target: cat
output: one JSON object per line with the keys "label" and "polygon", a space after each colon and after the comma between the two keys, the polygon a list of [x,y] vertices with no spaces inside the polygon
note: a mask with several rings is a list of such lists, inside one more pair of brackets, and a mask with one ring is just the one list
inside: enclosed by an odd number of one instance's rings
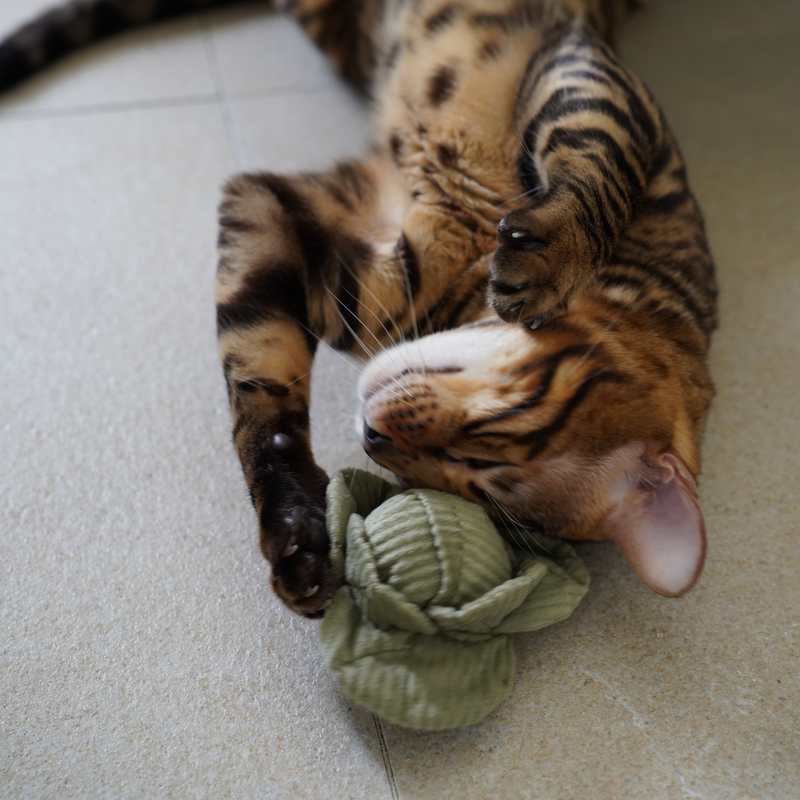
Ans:
{"label": "cat", "polygon": [[[376,143],[365,156],[310,175],[242,174],[226,183],[220,207],[216,300],[219,346],[233,419],[233,438],[259,521],[261,549],[272,566],[272,587],[289,608],[308,617],[321,617],[337,587],[329,562],[324,516],[327,476],[314,460],[309,437],[309,375],[318,341],[369,359],[358,386],[357,433],[367,453],[408,487],[428,487],[456,493],[481,504],[497,521],[575,540],[615,540],[646,584],[667,597],[679,595],[694,585],[705,559],[705,528],[698,503],[699,445],[713,390],[706,361],[717,319],[715,275],[700,210],[688,187],[684,164],[663,114],[646,88],[620,61],[610,45],[615,18],[625,4],[596,0],[291,0],[283,4],[348,81],[368,95],[374,108]],[[47,13],[0,44],[0,87],[13,84],[77,46],[117,30],[209,3],[189,0],[82,0]]]}

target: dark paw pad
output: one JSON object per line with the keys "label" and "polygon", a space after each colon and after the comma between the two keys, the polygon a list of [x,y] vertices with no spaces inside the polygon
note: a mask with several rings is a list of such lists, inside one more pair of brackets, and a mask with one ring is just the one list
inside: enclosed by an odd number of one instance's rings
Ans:
{"label": "dark paw pad", "polygon": [[321,510],[304,506],[293,506],[271,525],[270,537],[271,543],[272,583],[275,591],[287,606],[297,613],[312,618],[321,616],[338,586],[329,561],[329,540]]}
{"label": "dark paw pad", "polygon": [[[287,413],[268,429],[260,431],[249,452],[251,459],[249,464],[253,474],[251,489],[259,513],[261,549],[272,567],[272,585],[277,595],[291,610],[308,617],[320,617],[338,587],[329,559],[329,539],[325,525],[325,497],[327,477],[313,459],[307,438],[307,418]],[[262,381],[259,385],[270,391],[269,384]]]}

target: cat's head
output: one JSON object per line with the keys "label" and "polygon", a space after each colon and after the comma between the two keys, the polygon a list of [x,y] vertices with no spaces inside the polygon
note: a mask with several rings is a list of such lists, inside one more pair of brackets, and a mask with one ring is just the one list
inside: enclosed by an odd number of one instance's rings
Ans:
{"label": "cat's head", "polygon": [[393,471],[406,487],[427,487],[455,493],[481,504],[506,525],[534,524],[549,534],[573,539],[616,540],[644,581],[656,591],[669,596],[682,594],[694,583],[702,567],[705,550],[704,527],[694,477],[698,471],[697,437],[710,396],[699,401],[703,410],[687,407],[686,390],[679,377],[680,367],[654,336],[616,324],[613,331],[598,318],[593,328],[580,313],[537,331],[491,319],[389,348],[368,364],[360,380],[357,428],[366,452],[377,462]]}

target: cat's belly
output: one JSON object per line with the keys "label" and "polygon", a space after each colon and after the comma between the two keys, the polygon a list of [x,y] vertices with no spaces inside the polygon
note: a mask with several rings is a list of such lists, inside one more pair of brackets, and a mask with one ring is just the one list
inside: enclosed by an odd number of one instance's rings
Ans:
{"label": "cat's belly", "polygon": [[[393,69],[387,72],[378,91],[377,120],[380,137],[409,183],[414,198],[430,195],[477,211],[493,227],[513,206],[513,199],[524,191],[516,171],[521,135],[515,128],[514,113],[518,81],[532,55],[542,43],[539,29],[525,28],[509,33],[497,26],[482,26],[475,23],[476,8],[448,5],[424,3],[420,11],[410,9],[396,41]],[[436,26],[437,10],[446,23]]]}

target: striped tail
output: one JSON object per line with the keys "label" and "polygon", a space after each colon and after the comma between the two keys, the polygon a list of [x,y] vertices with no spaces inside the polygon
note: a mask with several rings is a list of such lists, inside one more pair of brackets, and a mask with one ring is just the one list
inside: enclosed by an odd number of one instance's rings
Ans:
{"label": "striped tail", "polygon": [[193,11],[233,3],[237,0],[72,0],[40,15],[0,42],[0,91],[9,89],[72,52],[109,36],[153,22]]}

